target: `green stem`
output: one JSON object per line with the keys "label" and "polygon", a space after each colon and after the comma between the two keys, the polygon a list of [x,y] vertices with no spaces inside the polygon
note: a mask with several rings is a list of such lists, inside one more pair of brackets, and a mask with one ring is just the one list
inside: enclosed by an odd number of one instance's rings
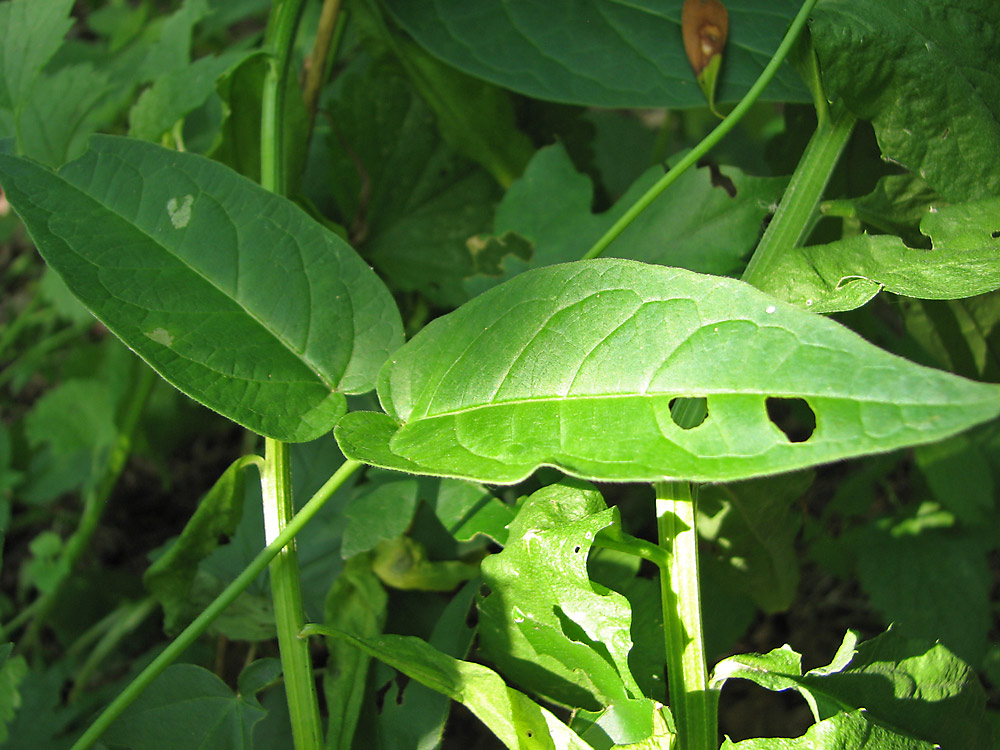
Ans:
{"label": "green stem", "polygon": [[856,119],[840,102],[830,108],[828,118],[820,121],[793,175],[776,212],[755,251],[742,277],[744,281],[759,287],[765,285],[781,254],[799,247],[813,227],[818,205],[835,166],[852,132]]}
{"label": "green stem", "polygon": [[[322,728],[317,695],[308,640],[297,637],[305,622],[296,549],[293,538],[270,563],[269,570],[281,662],[294,742],[296,750],[321,750],[323,743]],[[270,545],[293,518],[289,446],[285,443],[268,438],[266,442],[265,462],[261,480],[266,540]]]}
{"label": "green stem", "polygon": [[660,575],[661,603],[663,612],[670,707],[677,725],[679,745],[677,750],[714,750],[718,747],[717,730],[717,692],[709,689],[707,667],[702,628],[697,535],[695,519],[696,499],[688,482],[660,482],[655,484],[658,542],[669,556],[668,570]]}
{"label": "green stem", "polygon": [[[298,633],[305,621],[301,595],[299,567],[293,539],[288,539],[288,545],[270,562],[270,577],[279,647],[295,750],[319,750],[322,746],[322,727],[308,641],[298,639]],[[275,0],[266,33],[265,44],[271,55],[262,95],[261,156],[261,183],[264,188],[281,195],[287,192],[288,181],[284,143],[285,97],[288,86],[291,52],[304,5],[303,0]],[[268,437],[266,441],[265,460],[261,480],[265,532],[269,546],[286,529],[294,513],[290,476],[290,459],[288,445]]]}
{"label": "green stem", "polygon": [[271,543],[266,546],[243,571],[195,620],[150,663],[102,713],[72,747],[71,750],[89,750],[100,736],[145,689],[157,677],[185,651],[211,624],[256,578],[322,507],[330,497],[362,464],[348,459],[292,519]]}
{"label": "green stem", "polygon": [[30,648],[37,640],[46,619],[55,605],[66,581],[80,558],[87,549],[109,499],[129,456],[136,427],[155,379],[155,372],[143,363],[136,361],[137,373],[124,409],[118,434],[102,473],[96,484],[85,492],[83,512],[78,527],[63,547],[57,567],[61,572],[60,579],[33,605],[34,617],[19,647],[23,649]]}
{"label": "green stem", "polygon": [[743,117],[774,77],[795,43],[807,20],[816,0],[805,0],[774,55],[751,88],[726,118],[707,136],[662,177],[589,249],[582,259],[590,259],[600,256],[604,251],[640,213],[648,207],[659,195],[727,135]]}

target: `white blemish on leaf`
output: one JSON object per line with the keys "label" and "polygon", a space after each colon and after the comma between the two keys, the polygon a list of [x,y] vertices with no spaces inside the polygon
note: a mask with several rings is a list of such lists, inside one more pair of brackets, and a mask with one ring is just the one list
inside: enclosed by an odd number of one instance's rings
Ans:
{"label": "white blemish on leaf", "polygon": [[176,229],[185,228],[188,224],[191,217],[191,210],[193,203],[193,196],[189,194],[184,196],[179,202],[177,198],[171,198],[167,203],[166,208],[172,224]]}
{"label": "white blemish on leaf", "polygon": [[769,305],[765,310],[766,314],[771,314],[775,312],[776,310],[776,306],[774,305]]}
{"label": "white blemish on leaf", "polygon": [[164,346],[170,346],[174,340],[174,336],[168,332],[168,331],[161,327],[145,333],[146,336],[152,340]]}

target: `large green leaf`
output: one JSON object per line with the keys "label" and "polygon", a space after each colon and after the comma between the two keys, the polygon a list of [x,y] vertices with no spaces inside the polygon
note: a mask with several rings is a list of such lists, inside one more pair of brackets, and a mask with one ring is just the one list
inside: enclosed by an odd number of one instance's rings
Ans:
{"label": "large green leaf", "polygon": [[727,736],[720,750],[934,750],[938,747],[930,743],[912,739],[872,723],[863,708],[849,713],[841,713],[810,727],[805,734],[797,738],[755,738],[733,743]]}
{"label": "large green leaf", "polygon": [[309,624],[303,630],[303,635],[323,635],[335,637],[377,658],[426,686],[464,705],[485,724],[510,750],[590,750],[589,746],[549,711],[518,691],[508,687],[495,672],[481,665],[456,659],[413,636],[384,635],[376,638],[360,638],[328,626]]}
{"label": "large green leaf", "polygon": [[[413,3],[402,0],[387,0],[386,4],[397,20],[417,41],[435,55],[467,73],[536,98],[603,107],[702,107],[706,102],[684,51],[680,28],[681,4],[655,0],[636,3],[608,3],[597,0],[556,0],[544,3],[514,0],[500,4],[486,0],[438,0],[433,3]],[[800,4],[794,0],[756,0],[729,4],[729,37],[717,101],[735,101],[748,89],[771,57]],[[804,88],[790,68],[781,71],[764,96],[777,100],[807,100]]]}
{"label": "large green leaf", "polygon": [[607,508],[599,492],[578,482],[546,486],[528,498],[512,524],[504,551],[482,562],[482,576],[491,593],[478,601],[480,647],[507,677],[545,698],[569,705],[592,709],[643,697],[629,669],[631,610],[625,597],[591,583],[586,564],[593,539],[606,527],[619,525],[617,508]]}
{"label": "large green leaf", "polygon": [[[843,458],[936,440],[998,415],[1000,388],[925,368],[879,350],[836,322],[782,303],[742,282],[625,260],[601,259],[532,270],[478,297],[455,312],[432,322],[388,362],[380,375],[379,397],[386,414],[354,412],[339,423],[336,434],[345,455],[374,464],[413,472],[472,478],[489,483],[516,483],[543,465],[552,465],[573,475],[603,480],[646,481],[668,478],[719,481],[776,473]],[[816,430],[802,442],[792,442],[767,416],[768,397],[803,398],[816,416]],[[670,403],[678,397],[707,397],[708,419],[693,429],[681,429],[670,416]]]}
{"label": "large green leaf", "polygon": [[994,0],[885,0],[873,3],[866,0],[823,0],[817,4],[811,23],[813,41],[820,59],[828,95],[842,97],[850,110],[873,124],[883,155],[919,174],[940,194],[950,200],[967,200],[1000,194],[1000,172],[995,168],[1000,155],[1000,51],[995,30],[1000,26],[1000,5]]}
{"label": "large green leaf", "polygon": [[400,317],[385,286],[353,250],[291,203],[268,192],[221,165],[202,158],[127,139],[100,136],[85,156],[55,174],[26,159],[0,154],[0,181],[44,257],[99,319],[171,383],[195,399],[255,432],[286,441],[309,441],[330,429],[347,408],[344,394],[370,390],[377,369],[402,339]]}
{"label": "large green leaf", "polygon": [[773,272],[768,275],[762,288],[778,297],[816,312],[833,312],[853,309],[867,302],[883,289],[905,296],[927,299],[949,299],[971,297],[1000,288],[1000,199],[989,199],[931,209],[920,221],[920,231],[933,240],[934,250],[909,248],[897,237],[890,235],[858,235],[824,245],[811,246],[780,254]]}

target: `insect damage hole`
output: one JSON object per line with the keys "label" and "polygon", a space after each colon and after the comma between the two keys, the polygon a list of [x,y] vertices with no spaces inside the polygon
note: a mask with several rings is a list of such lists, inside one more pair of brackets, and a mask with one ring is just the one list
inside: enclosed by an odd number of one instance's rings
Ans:
{"label": "insect damage hole", "polygon": [[682,429],[688,430],[697,427],[703,423],[708,416],[707,401],[706,397],[679,397],[671,400],[669,404],[670,415],[675,424]]}
{"label": "insect damage hole", "polygon": [[782,431],[791,443],[801,443],[807,441],[814,433],[816,426],[816,419],[815,414],[807,402],[801,398],[767,397],[766,402],[766,409],[769,420]]}

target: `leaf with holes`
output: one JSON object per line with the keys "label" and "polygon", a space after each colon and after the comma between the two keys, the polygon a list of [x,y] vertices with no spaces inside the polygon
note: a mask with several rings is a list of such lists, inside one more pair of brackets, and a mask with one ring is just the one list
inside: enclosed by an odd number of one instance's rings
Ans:
{"label": "leaf with holes", "polygon": [[608,508],[598,491],[576,479],[537,490],[526,501],[512,524],[504,551],[483,560],[482,576],[491,593],[478,599],[480,647],[509,678],[550,700],[591,710],[640,698],[642,694],[629,669],[631,611],[628,600],[589,581],[587,561],[593,539],[605,528],[620,525],[617,508]]}
{"label": "leaf with holes", "polygon": [[329,430],[346,409],[345,394],[370,390],[378,368],[403,337],[399,314],[384,284],[350,247],[291,203],[272,194],[225,167],[192,154],[175,152],[133,140],[103,136],[93,138],[90,152],[56,173],[25,159],[0,154],[0,181],[46,261],[99,319],[175,387],[252,431],[285,441],[309,441]]}
{"label": "leaf with holes", "polygon": [[[917,365],[880,350],[833,321],[782,303],[742,282],[624,260],[598,259],[527,271],[430,324],[392,357],[380,374],[378,392],[385,413],[357,412],[345,416],[335,431],[342,449],[350,458],[405,471],[470,478],[497,484],[518,482],[545,464],[575,476],[610,481],[652,481],[665,478],[722,481],[771,474],[844,458],[937,440],[1000,414],[1000,386],[978,383]],[[816,419],[812,435],[787,435],[767,416],[770,397],[804,400]],[[709,416],[698,426],[684,430],[671,419],[670,404],[679,397],[706,397]]]}

